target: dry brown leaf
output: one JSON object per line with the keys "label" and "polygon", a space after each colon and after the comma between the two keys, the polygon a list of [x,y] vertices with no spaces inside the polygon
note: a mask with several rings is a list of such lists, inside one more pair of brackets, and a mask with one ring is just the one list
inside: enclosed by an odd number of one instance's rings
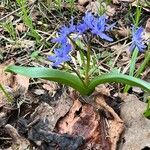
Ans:
{"label": "dry brown leaf", "polygon": [[150,18],[146,21],[146,25],[145,28],[146,32],[150,32]]}
{"label": "dry brown leaf", "polygon": [[9,64],[13,64],[14,62],[10,60],[10,61],[7,62],[3,64],[0,64],[0,82],[3,86],[4,85],[10,86],[13,82],[13,74],[9,73],[7,73],[4,71],[6,66]]}
{"label": "dry brown leaf", "polygon": [[110,96],[110,89],[108,88],[103,84],[99,85],[95,88],[96,92],[101,93],[103,95]]}
{"label": "dry brown leaf", "polygon": [[98,146],[98,144],[100,149],[100,140],[101,138],[99,130],[100,127],[99,122],[99,115],[96,113],[91,105],[87,104],[82,105],[80,101],[79,100],[75,100],[74,103],[67,116],[66,116],[57,123],[58,124],[57,129],[60,134],[66,133],[70,135],[76,135],[81,136],[85,139],[86,145],[85,143],[84,149],[93,148]]}
{"label": "dry brown leaf", "polygon": [[110,16],[110,17],[114,16],[116,12],[115,7],[108,5],[106,8],[106,15]]}
{"label": "dry brown leaf", "polygon": [[5,10],[5,6],[1,4],[0,7],[0,16],[2,16],[3,15]]}
{"label": "dry brown leaf", "polygon": [[121,0],[113,0],[113,4],[119,4],[119,1]]}
{"label": "dry brown leaf", "polygon": [[77,7],[79,11],[84,13],[86,10],[84,6],[78,5],[77,6]]}
{"label": "dry brown leaf", "polygon": [[[99,96],[96,96],[96,103],[94,108],[92,105],[88,104],[83,104],[78,100],[74,101],[74,103],[68,114],[57,123],[57,129],[60,134],[66,133],[70,135],[76,135],[81,136],[85,139],[85,143],[83,149],[82,147],[83,150],[92,149],[100,150],[101,149],[108,149],[115,150],[117,145],[117,140],[118,142],[121,132],[122,134],[123,128],[123,122],[110,106],[108,106],[103,98]],[[109,113],[114,117],[112,118],[105,118],[102,112],[99,117],[99,115],[97,111],[95,111],[95,107],[103,112],[104,111],[105,113],[105,111]]]}
{"label": "dry brown leaf", "polygon": [[14,80],[15,80],[13,87],[13,90],[16,91],[20,89],[22,89],[22,92],[25,93],[28,91],[29,85],[29,77],[28,77],[21,75],[18,74],[14,76]]}
{"label": "dry brown leaf", "polygon": [[118,28],[117,32],[120,36],[125,37],[129,36],[130,32],[130,29],[127,27],[128,28],[124,27],[119,27],[119,30]]}
{"label": "dry brown leaf", "polygon": [[8,17],[9,22],[10,21],[13,21],[14,20],[14,16],[12,15]]}
{"label": "dry brown leaf", "polygon": [[24,49],[22,48],[29,49],[34,49],[35,47],[35,41],[28,40],[22,39],[18,39],[17,44],[10,44],[6,45],[5,49],[13,49],[11,50],[21,48]]}
{"label": "dry brown leaf", "polygon": [[141,88],[137,87],[133,87],[132,90],[134,92],[138,94],[142,94],[143,92]]}
{"label": "dry brown leaf", "polygon": [[[143,114],[147,106],[147,104],[141,101],[134,95],[124,95],[120,97],[123,98],[124,103],[122,103],[121,108],[121,116],[124,121],[126,126],[126,130],[124,132],[122,136],[122,144],[121,144],[119,149],[124,150],[144,150],[145,147],[148,147],[149,150],[150,146],[150,120],[144,117]],[[123,142],[124,141],[126,142]]]}
{"label": "dry brown leaf", "polygon": [[[5,72],[4,70],[7,65],[5,64],[1,64],[0,67],[0,82],[2,85],[11,96],[14,96],[19,94],[20,95],[25,94],[27,92],[29,85],[29,78],[26,77],[21,75],[14,75],[11,73]],[[6,103],[7,102],[6,97],[0,90],[0,103],[4,103],[2,102]],[[13,64],[13,60],[12,62],[7,62],[5,63]]]}
{"label": "dry brown leaf", "polygon": [[[101,4],[97,1],[93,1],[89,2],[89,3],[86,7],[87,11],[90,11],[95,14],[98,14],[100,6],[101,7],[103,7],[104,10],[106,10],[106,4],[104,3]],[[102,6],[101,6],[101,5],[102,5]]]}
{"label": "dry brown leaf", "polygon": [[0,112],[0,127],[4,126],[7,122],[8,118],[8,116],[6,112]]}
{"label": "dry brown leaf", "polygon": [[[2,98],[1,96],[1,92],[0,94],[0,128],[5,126],[9,118],[12,113],[10,105],[6,103],[7,101],[8,100],[4,101],[5,97],[4,98],[2,94]],[[1,99],[3,100],[1,103]]]}
{"label": "dry brown leaf", "polygon": [[109,128],[108,129],[108,135],[110,139],[111,143],[111,148],[109,149],[113,150],[116,150],[117,146],[117,142],[119,141],[119,138],[122,133],[124,128],[124,124],[120,117],[116,114],[114,110],[106,103],[104,98],[105,97],[101,96],[98,95],[96,99],[97,107],[100,108],[102,107],[103,108],[113,116],[113,119],[108,119]]}
{"label": "dry brown leaf", "polygon": [[30,17],[31,15],[32,21],[36,21],[35,22],[38,20],[38,16],[41,16],[40,12],[36,9],[34,9],[31,14]]}
{"label": "dry brown leaf", "polygon": [[58,84],[55,82],[50,81],[46,82],[44,85],[43,83],[43,87],[42,85],[43,89],[47,90],[47,92],[48,90],[50,95],[54,95],[56,92],[58,88]]}
{"label": "dry brown leaf", "polygon": [[150,38],[150,17],[146,22],[145,30],[144,39],[147,40],[147,44],[149,44]]}
{"label": "dry brown leaf", "polygon": [[5,130],[6,129],[8,133],[11,137],[13,141],[13,145],[10,147],[14,150],[17,150],[15,149],[20,150],[24,150],[28,148],[29,148],[30,142],[25,138],[19,135],[17,131],[12,125],[8,124],[5,126]]}
{"label": "dry brown leaf", "polygon": [[78,0],[79,5],[84,5],[90,1],[91,0]]}
{"label": "dry brown leaf", "polygon": [[[13,74],[9,73],[6,73],[4,70],[6,66],[6,64],[1,64],[0,67],[0,83],[6,91],[6,88],[11,87],[11,86],[13,83]],[[0,105],[2,103],[6,104],[7,102],[6,96],[5,96],[1,90],[0,91]],[[13,64],[13,62],[10,62],[8,63]],[[9,91],[10,92],[12,93],[12,91]],[[11,88],[9,89],[11,90]]]}
{"label": "dry brown leaf", "polygon": [[142,75],[142,79],[147,81],[150,82],[150,67],[147,67],[145,71],[144,71]]}
{"label": "dry brown leaf", "polygon": [[115,112],[105,101],[104,97],[100,95],[99,95],[97,96],[96,97],[96,103],[98,108],[102,108],[101,107],[108,111],[113,117],[115,120],[121,123],[123,123],[123,122],[120,118]]}
{"label": "dry brown leaf", "polygon": [[[27,40],[23,39],[19,39],[21,40],[18,40],[18,45],[19,43],[18,47],[21,48],[27,48],[28,50],[28,48],[32,49],[30,48],[34,49],[35,47],[35,41]],[[16,46],[17,46],[17,45],[16,44]]]}
{"label": "dry brown leaf", "polygon": [[5,8],[5,7],[2,3],[0,6],[0,12],[6,9]]}
{"label": "dry brown leaf", "polygon": [[42,95],[46,94],[46,91],[42,89],[34,89],[34,91],[33,92],[37,95]]}
{"label": "dry brown leaf", "polygon": [[29,3],[32,4],[36,2],[36,0],[28,0]]}
{"label": "dry brown leaf", "polygon": [[[129,50],[129,46],[127,45],[121,45],[120,43],[118,44],[117,44],[111,47],[112,50],[115,51],[116,51],[116,56],[114,61],[113,62],[113,66],[117,65],[119,68],[122,67],[125,69],[125,67],[124,66],[128,64],[130,59],[130,56],[131,54]],[[127,69],[128,71],[128,68]]]}
{"label": "dry brown leaf", "polygon": [[25,23],[20,23],[16,25],[16,30],[18,30],[20,32],[25,32],[27,30],[24,24]]}
{"label": "dry brown leaf", "polygon": [[67,97],[65,92],[64,92],[59,99],[58,104],[54,107],[52,107],[46,103],[42,103],[36,108],[34,112],[31,116],[31,120],[34,121],[34,120],[38,120],[38,119],[44,122],[46,127],[48,127],[50,131],[53,131],[58,120],[62,117],[66,115],[66,114],[69,110],[72,105],[72,101]]}

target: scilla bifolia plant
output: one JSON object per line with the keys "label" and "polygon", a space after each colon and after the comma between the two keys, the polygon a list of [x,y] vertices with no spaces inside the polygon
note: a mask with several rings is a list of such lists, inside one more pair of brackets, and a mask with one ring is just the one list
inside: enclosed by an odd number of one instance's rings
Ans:
{"label": "scilla bifolia plant", "polygon": [[[146,64],[143,66],[142,64],[140,67],[141,69],[140,73],[138,70],[138,75],[135,74],[135,66],[139,52],[144,52],[144,51],[146,47],[145,43],[142,37],[143,35],[144,29],[142,27],[138,27],[134,26],[132,28],[132,40],[130,48],[131,53],[132,51],[132,56],[130,64],[129,74],[130,76],[134,76],[138,77],[141,72],[144,68]],[[130,88],[129,84],[128,86],[127,84],[124,89],[124,92],[128,92],[128,91]],[[149,55],[148,55],[145,57],[148,63],[149,60]],[[143,68],[141,68],[142,65]],[[148,60],[147,58],[148,56]]]}
{"label": "scilla bifolia plant", "polygon": [[[61,27],[58,33],[58,37],[52,40],[52,42],[57,42],[59,47],[54,50],[54,55],[47,57],[52,62],[52,66],[56,68],[56,69],[47,68],[43,67],[32,67],[10,66],[5,70],[11,72],[20,74],[34,78],[40,78],[53,81],[67,85],[72,87],[76,90],[82,95],[90,95],[94,90],[96,86],[100,84],[113,82],[127,84],[133,86],[137,86],[150,93],[150,83],[134,77],[122,74],[118,72],[112,72],[100,75],[96,77],[92,76],[91,72],[90,72],[92,68],[91,64],[92,60],[92,52],[90,43],[93,36],[97,36],[102,39],[107,41],[112,42],[113,40],[107,33],[113,28],[114,24],[111,25],[107,23],[108,19],[107,21],[105,14],[99,17],[94,17],[91,13],[87,12],[83,18],[81,23],[74,25],[72,18],[70,25]],[[84,70],[82,74],[74,67],[72,62],[72,58],[76,57],[76,52],[79,51],[83,62],[82,66],[78,66]],[[61,68],[64,63],[70,66],[71,69],[67,71],[63,71],[57,68]],[[80,39],[84,44],[85,49],[80,47],[77,43],[77,39]],[[76,33],[76,37],[72,37],[72,33]]]}

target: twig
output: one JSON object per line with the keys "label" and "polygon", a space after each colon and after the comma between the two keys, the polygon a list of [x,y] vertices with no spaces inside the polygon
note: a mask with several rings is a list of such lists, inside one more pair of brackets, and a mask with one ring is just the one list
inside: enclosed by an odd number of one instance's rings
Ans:
{"label": "twig", "polygon": [[[0,21],[4,20],[6,18],[14,14],[14,13],[18,12],[19,10],[21,10],[21,7],[13,11],[14,11],[1,18],[0,18]],[[29,4],[25,5],[25,7],[27,7],[33,4],[33,3],[29,3]],[[34,2],[35,3],[35,2]]]}
{"label": "twig", "polygon": [[125,45],[119,49],[116,57],[111,67],[112,69],[114,67],[119,57],[123,50],[123,48],[127,47],[130,43],[131,45],[131,42]]}
{"label": "twig", "polygon": [[95,39],[95,41],[99,43],[103,48],[107,48],[112,46],[122,41],[126,40],[131,36],[127,36],[127,37],[121,39],[112,43],[107,45],[103,45],[99,40]]}
{"label": "twig", "polygon": [[52,15],[60,24],[60,22],[54,14],[41,2],[39,3]]}
{"label": "twig", "polygon": [[19,11],[20,10],[22,9],[20,8],[17,9],[12,12],[1,18],[0,17],[0,21],[1,21],[15,13]]}
{"label": "twig", "polygon": [[41,9],[40,3],[39,5],[38,3],[38,8],[39,10],[46,19],[51,23],[53,23],[51,21]]}

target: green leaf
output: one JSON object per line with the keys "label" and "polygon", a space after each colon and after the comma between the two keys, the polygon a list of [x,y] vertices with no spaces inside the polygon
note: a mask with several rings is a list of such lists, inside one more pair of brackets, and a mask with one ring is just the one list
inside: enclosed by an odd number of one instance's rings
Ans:
{"label": "green leaf", "polygon": [[26,67],[11,65],[12,66],[8,66],[6,69],[7,72],[11,72],[19,74],[33,78],[40,78],[52,81],[56,81],[56,82],[67,85],[73,88],[78,91],[83,95],[86,95],[87,90],[80,79],[76,76],[69,73],[54,69],[47,68],[41,67]]}
{"label": "green leaf", "polygon": [[148,101],[147,108],[144,112],[145,113],[143,113],[145,117],[150,119],[150,97],[148,97]]}
{"label": "green leaf", "polygon": [[130,76],[121,74],[122,73],[116,73],[112,72],[112,73],[105,74],[95,78],[92,80],[91,81],[89,84],[88,89],[88,93],[90,93],[94,90],[97,85],[107,83],[113,83],[111,82],[120,83],[127,84],[132,86],[136,86],[141,88],[146,91],[150,93],[150,83],[147,82],[143,80]]}
{"label": "green leaf", "polygon": [[117,83],[122,83],[127,84],[133,86],[137,86],[150,93],[150,83],[147,82],[137,78],[131,76],[125,75],[118,73],[114,73],[114,72],[102,75],[91,80],[88,86],[89,87],[85,87],[81,80],[76,76],[69,73],[58,70],[48,68],[40,67],[23,67],[12,65],[13,66],[8,66],[5,71],[12,72],[27,76],[34,78],[40,78],[52,81],[56,81],[56,82],[64,84],[70,86],[76,90],[80,92],[81,95],[89,95],[94,91],[96,86],[100,84],[116,82]]}
{"label": "green leaf", "polygon": [[[133,52],[132,55],[132,57],[130,63],[129,75],[132,76],[134,76],[135,67],[137,58],[139,51],[137,47],[136,47]],[[124,92],[127,93],[129,91],[130,87],[131,86],[127,85],[124,87]]]}
{"label": "green leaf", "polygon": [[143,113],[145,117],[150,119],[150,109],[148,109]]}

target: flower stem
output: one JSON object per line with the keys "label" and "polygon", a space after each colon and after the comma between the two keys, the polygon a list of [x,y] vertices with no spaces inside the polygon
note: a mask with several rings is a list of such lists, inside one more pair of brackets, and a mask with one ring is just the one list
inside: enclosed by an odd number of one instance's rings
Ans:
{"label": "flower stem", "polygon": [[75,72],[78,77],[79,77],[85,87],[86,87],[86,85],[84,81],[77,70],[75,70],[73,66],[69,63],[66,63],[69,65],[73,72]]}
{"label": "flower stem", "polygon": [[87,61],[85,71],[85,82],[87,86],[89,82],[89,77],[90,63],[90,59],[91,59],[90,55],[91,47],[90,49],[90,44],[88,44],[87,49],[87,53],[86,58],[87,56]]}
{"label": "flower stem", "polygon": [[[150,61],[150,51],[149,51],[145,54],[145,58],[143,62],[140,66],[135,75],[134,76],[138,78],[140,75],[144,70],[146,66]],[[129,90],[131,86],[128,86],[128,88]]]}
{"label": "flower stem", "polygon": [[145,68],[145,67],[150,61],[150,50],[146,52],[148,53],[145,54],[145,58],[143,62],[140,66],[135,75],[135,77],[139,77],[141,73],[142,73]]}
{"label": "flower stem", "polygon": [[82,52],[83,52],[84,55],[84,49],[80,48],[73,39],[68,36],[68,37],[71,42],[75,51],[77,49]]}
{"label": "flower stem", "polygon": [[[130,76],[134,76],[135,67],[136,61],[138,55],[138,51],[139,52],[137,47],[136,47],[133,52],[132,55],[132,57],[130,63],[130,67],[129,74]],[[130,88],[130,86],[129,85],[125,85],[124,92],[125,93],[127,93]]]}

